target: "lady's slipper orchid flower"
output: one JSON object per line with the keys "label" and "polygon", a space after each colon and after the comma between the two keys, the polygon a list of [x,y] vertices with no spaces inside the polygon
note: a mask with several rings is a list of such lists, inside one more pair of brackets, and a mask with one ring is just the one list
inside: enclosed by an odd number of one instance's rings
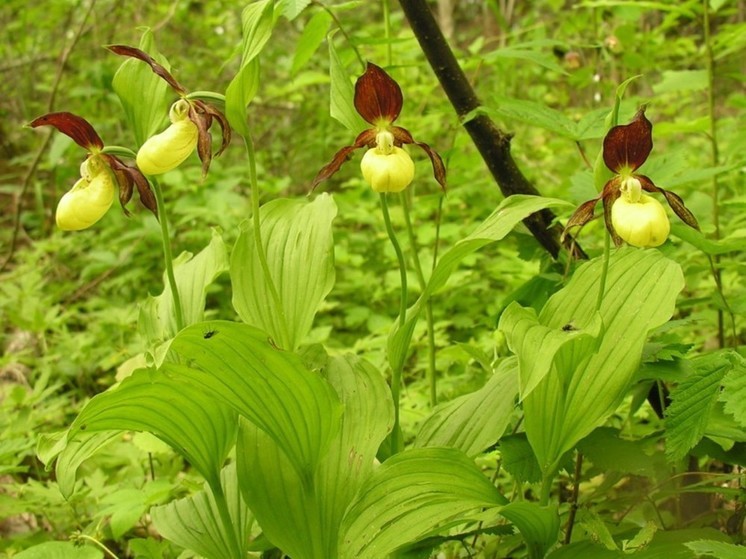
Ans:
{"label": "lady's slipper orchid flower", "polygon": [[89,227],[99,220],[111,206],[116,188],[118,188],[120,203],[125,214],[130,215],[125,206],[130,200],[136,186],[142,204],[157,216],[157,205],[155,197],[148,182],[140,170],[123,162],[120,158],[105,151],[104,144],[100,137],[91,124],[81,117],[68,112],[58,112],[41,116],[30,123],[31,128],[50,124],[89,152],[81,167],[81,177],[59,202],[56,213],[56,222],[62,230],[81,230]]}
{"label": "lady's slipper orchid flower", "polygon": [[424,143],[416,142],[409,131],[393,124],[398,117],[403,105],[403,96],[399,85],[384,70],[372,63],[368,63],[365,73],[355,83],[354,107],[362,118],[372,126],[358,135],[353,145],[344,147],[337,152],[331,161],[319,171],[312,184],[312,189],[338,171],[353,151],[366,146],[370,148],[363,158],[361,168],[364,178],[376,192],[399,192],[411,183],[414,176],[414,165],[408,154],[400,147],[404,144],[415,144],[425,151],[431,160],[435,178],[444,190],[446,182],[446,171],[441,158],[437,152]]}
{"label": "lady's slipper orchid flower", "polygon": [[[139,166],[142,162],[145,167],[140,169],[145,173],[152,175],[164,173],[178,166],[189,156],[196,146],[202,165],[203,176],[207,174],[212,158],[220,155],[229,145],[231,138],[231,130],[225,115],[213,106],[200,99],[189,98],[187,90],[172,76],[168,70],[143,51],[137,48],[124,45],[113,45],[106,47],[113,53],[138,59],[148,64],[154,73],[163,79],[182,98],[173,104],[169,113],[171,124],[166,130],[152,137],[141,146],[137,161]],[[212,149],[212,139],[209,131],[214,119],[218,121],[221,128],[222,137],[221,146],[213,156]]]}
{"label": "lady's slipper orchid flower", "polygon": [[647,176],[635,173],[647,159],[652,149],[652,123],[644,116],[644,106],[629,124],[616,126],[610,129],[603,141],[603,158],[606,166],[616,174],[605,184],[599,196],[580,205],[566,225],[565,232],[571,227],[584,225],[594,218],[594,209],[599,199],[603,200],[605,224],[616,245],[620,245],[623,240],[637,247],[658,246],[666,240],[670,227],[665,210],[659,202],[641,191],[661,193],[678,217],[692,228],[699,229],[697,220],[685,206],[683,200],[676,194],[658,187]]}
{"label": "lady's slipper orchid flower", "polygon": [[197,144],[199,133],[197,125],[188,118],[189,104],[183,98],[173,104],[169,112],[171,124],[166,130],[149,138],[141,147],[137,154],[136,162],[140,170],[147,175],[158,175],[169,171],[177,167],[192,154]]}

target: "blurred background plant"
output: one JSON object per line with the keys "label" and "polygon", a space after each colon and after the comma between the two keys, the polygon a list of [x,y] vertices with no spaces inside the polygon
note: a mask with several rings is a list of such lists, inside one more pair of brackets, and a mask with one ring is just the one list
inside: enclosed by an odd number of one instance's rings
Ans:
{"label": "blurred background plant", "polygon": [[[184,82],[221,92],[237,69],[243,6],[228,1],[57,0],[36,4],[6,0],[0,8],[0,198],[0,346],[0,556],[10,556],[36,543],[65,538],[76,531],[103,541],[121,557],[176,557],[177,551],[152,539],[146,508],[199,485],[175,454],[152,439],[117,440],[83,467],[75,499],[66,503],[56,489],[54,475],[36,459],[37,436],[67,427],[84,401],[114,383],[117,368],[145,348],[137,333],[137,304],[162,286],[159,227],[141,206],[131,218],[110,211],[94,229],[71,235],[54,229],[54,205],[79,175],[80,155],[68,137],[47,130],[29,131],[23,125],[50,110],[67,110],[90,119],[106,143],[135,146],[110,82],[121,61],[101,47],[110,43],[138,44],[144,25],[153,30],[157,44]],[[633,76],[619,119],[624,123],[646,102],[656,146],[644,170],[660,187],[675,189],[696,215],[708,240],[726,239],[715,246],[689,236],[677,225],[662,252],[683,266],[687,285],[674,322],[650,346],[649,362],[674,366],[678,355],[743,343],[746,306],[744,243],[746,234],[745,155],[746,4],[741,0],[636,3],[611,0],[457,1],[430,2],[489,115],[513,135],[512,154],[541,193],[577,204],[594,196],[592,165],[604,133],[603,120],[619,83]],[[284,26],[264,51],[261,88],[250,112],[264,199],[304,196],[319,166],[349,134],[329,116],[329,39],[353,76],[362,72],[355,58],[382,61],[391,47],[394,64],[389,70],[405,91],[405,107],[400,122],[431,142],[446,159],[450,183],[443,207],[426,158],[416,157],[417,179],[408,192],[422,266],[431,268],[436,238],[439,252],[461,239],[499,204],[501,196],[435,80],[400,10],[391,2],[392,40],[385,40],[381,2],[312,2],[300,17]],[[513,300],[539,308],[568,272],[552,262],[527,232],[517,231],[502,242],[466,259],[443,290],[434,309],[439,399],[445,401],[483,386],[495,358],[506,353],[504,342],[494,332],[501,311]],[[378,199],[363,182],[355,165],[347,165],[323,188],[334,192],[339,211],[335,227],[337,283],[316,323],[311,340],[360,353],[376,365],[384,365],[386,340],[398,294],[398,270],[376,211]],[[246,164],[239,149],[226,151],[203,183],[197,157],[162,178],[179,249],[196,252],[210,241],[210,227],[219,227],[229,247],[250,210]],[[424,356],[408,365],[403,398],[405,430],[411,434],[429,409]],[[229,281],[224,276],[208,294],[208,315],[233,318]],[[602,225],[594,221],[578,239],[589,256],[602,252]],[[606,495],[623,495],[609,506],[611,514],[627,506],[624,489],[607,487]],[[686,240],[711,253],[727,303],[719,296],[707,256]],[[422,324],[415,333],[415,355],[425,355],[426,335]],[[708,523],[725,522],[725,516],[711,513]],[[396,206],[391,217],[401,225],[404,217]]]}

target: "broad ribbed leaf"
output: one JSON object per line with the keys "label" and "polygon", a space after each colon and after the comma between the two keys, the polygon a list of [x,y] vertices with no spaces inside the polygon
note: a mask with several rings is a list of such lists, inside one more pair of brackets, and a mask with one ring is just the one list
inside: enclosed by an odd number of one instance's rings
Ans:
{"label": "broad ribbed leaf", "polygon": [[502,438],[499,445],[502,468],[512,476],[518,483],[537,483],[541,481],[542,473],[534,452],[524,432],[511,435],[508,435]]}
{"label": "broad ribbed leaf", "polygon": [[340,559],[381,559],[401,547],[429,535],[440,525],[460,520],[467,521],[470,514],[483,508],[497,507],[506,503],[505,499],[469,458],[456,449],[436,448],[407,450],[390,458],[376,470],[363,486],[345,516],[339,554]]}
{"label": "broad ribbed leaf", "polygon": [[440,258],[425,289],[413,306],[408,309],[405,324],[400,328],[397,320],[389,336],[388,343],[388,354],[389,362],[393,370],[398,370],[403,365],[417,320],[428,299],[445,285],[452,272],[465,257],[491,243],[502,239],[522,220],[531,214],[549,207],[567,206],[569,204],[562,200],[525,195],[512,195],[505,199],[492,214],[469,235],[457,243]]}
{"label": "broad ribbed leaf", "polygon": [[[555,467],[561,456],[608,417],[622,401],[638,368],[647,334],[652,329],[666,322],[672,314],[677,296],[684,284],[680,267],[654,250],[643,250],[627,247],[614,252],[610,258],[606,290],[600,310],[604,331],[598,350],[589,358],[581,361],[572,359],[565,362],[575,367],[569,371],[557,360],[558,374],[547,374],[524,400],[525,428],[544,473]],[[598,258],[580,267],[566,287],[551,297],[538,317],[538,322],[547,328],[559,331],[568,324],[584,326],[593,321],[603,259]],[[526,346],[525,351],[540,352],[542,348]]]}
{"label": "broad ribbed leaf", "polygon": [[336,390],[344,406],[341,428],[330,444],[328,452],[321,462],[310,487],[304,489],[301,479],[290,465],[287,458],[272,440],[248,422],[242,422],[237,453],[242,489],[265,534],[273,543],[295,559],[337,557],[339,530],[343,515],[363,481],[371,474],[377,449],[393,425],[393,405],[389,390],[379,372],[369,364],[353,356],[332,357],[324,369],[324,374]]}
{"label": "broad ribbed leaf", "polygon": [[57,458],[55,470],[58,486],[61,494],[67,499],[73,494],[77,471],[81,464],[119,436],[118,432],[105,431],[87,434],[80,434],[73,440],[68,442]]}
{"label": "broad ribbed leaf", "polygon": [[[194,257],[186,251],[174,260],[174,272],[179,292],[184,322],[186,326],[200,322],[204,317],[205,300],[208,287],[220,274],[228,270],[228,259],[226,247],[219,233],[213,229],[211,243]],[[138,321],[139,332],[154,345],[172,338],[177,332],[174,303],[170,286],[164,277],[164,290],[159,296],[149,296],[146,302],[141,305]]]}
{"label": "broad ribbed leaf", "polygon": [[92,546],[87,546],[81,547],[72,542],[50,541],[31,547],[12,556],[17,559],[101,559],[104,555],[102,550]]}
{"label": "broad ribbed leaf", "polygon": [[147,431],[157,436],[172,447],[189,461],[211,485],[217,484],[219,473],[226,455],[234,443],[237,423],[235,413],[227,406],[174,370],[163,368],[159,370],[140,369],[117,386],[96,396],[87,403],[70,428],[69,439],[73,441],[77,433],[112,430]]}
{"label": "broad ribbed leaf", "polygon": [[733,545],[735,544],[711,540],[697,540],[699,541],[689,542],[684,545],[696,553],[698,557],[713,557],[717,559],[746,559],[746,547]]}
{"label": "broad ribbed leaf", "polygon": [[722,355],[715,354],[704,356],[692,362],[694,369],[693,373],[681,381],[671,393],[671,403],[666,410],[666,455],[669,460],[676,460],[684,457],[688,451],[696,445],[705,433],[711,413],[720,393],[720,385],[725,375],[731,368],[731,362]]}
{"label": "broad ribbed leaf", "polygon": [[330,61],[330,116],[338,121],[355,135],[368,128],[367,124],[354,108],[354,87],[348,73],[335,48],[332,36],[328,38]]}
{"label": "broad ribbed leaf", "polygon": [[222,522],[220,509],[214,493],[207,483],[199,493],[171,502],[167,505],[154,507],[150,512],[155,527],[163,537],[180,546],[195,552],[208,559],[233,559],[246,556],[253,518],[240,493],[236,472],[236,464],[232,463],[224,468],[220,475],[222,488],[232,525],[227,526]]}
{"label": "broad ribbed leaf", "polygon": [[281,10],[284,17],[291,21],[297,17],[311,2],[311,0],[278,0],[278,6]]}
{"label": "broad ribbed leaf", "polygon": [[[628,554],[622,551],[605,549],[598,544],[588,541],[563,546],[548,555],[546,559],[620,559],[632,557],[636,559],[696,559],[696,556],[689,547],[691,543],[705,539],[715,542],[725,541],[729,538],[717,530],[710,528],[697,528],[686,530],[674,530],[658,531],[646,548]],[[717,559],[729,559],[727,555],[721,558],[718,554]]]}
{"label": "broad ribbed leaf", "polygon": [[263,0],[247,5],[242,14],[242,28],[243,34],[241,63],[238,71],[226,90],[226,116],[232,128],[244,137],[248,136],[250,132],[246,116],[246,108],[253,98],[258,88],[259,68],[256,58],[266,44],[271,35],[274,23],[274,0]]}
{"label": "broad ribbed leaf", "polygon": [[518,372],[517,361],[514,357],[503,361],[484,387],[470,394],[464,395],[437,407],[423,423],[417,436],[416,447],[444,446],[458,449],[470,456],[475,456],[496,442],[502,435],[509,421],[515,406],[515,399],[518,392]]}
{"label": "broad ribbed leaf", "polygon": [[[175,99],[176,95],[165,81],[154,73],[149,66],[134,58],[128,58],[121,65],[114,76],[112,84],[115,92],[118,96],[123,107],[125,115],[135,136],[136,144],[141,145],[151,136],[162,131],[168,122],[168,113],[171,102]],[[169,65],[167,61],[156,49],[151,31],[147,29],[143,34],[139,46],[141,50],[146,52],[167,69]]]}
{"label": "broad ribbed leaf", "polygon": [[508,504],[499,511],[501,515],[512,522],[519,530],[529,550],[529,557],[544,557],[548,549],[557,542],[560,524],[558,512],[556,506],[542,507],[535,503],[518,501]]}
{"label": "broad ribbed leaf", "polygon": [[302,343],[311,328],[316,311],[333,286],[335,277],[332,229],[332,223],[337,211],[334,201],[328,194],[321,194],[311,203],[304,200],[278,199],[265,204],[261,210],[261,235],[270,274],[279,300],[275,301],[273,290],[265,277],[257,248],[253,229],[249,223],[244,226],[235,245],[231,258],[231,277],[233,288],[233,305],[242,320],[265,331],[284,349],[294,350]]}
{"label": "broad ribbed leaf", "polygon": [[165,363],[163,369],[223,403],[229,405],[268,434],[288,457],[296,471],[305,481],[309,479],[339,428],[341,407],[332,387],[317,374],[309,371],[295,354],[281,350],[272,344],[266,333],[247,325],[223,321],[212,321],[186,328],[172,341],[169,354],[184,364]]}
{"label": "broad ribbed leaf", "polygon": [[298,41],[294,55],[290,74],[295,75],[309,61],[320,45],[326,36],[327,32],[332,21],[332,16],[324,10],[320,10],[313,15],[305,25],[302,33]]}
{"label": "broad ribbed leaf", "polygon": [[576,321],[566,323],[560,328],[550,328],[540,323],[533,308],[525,308],[514,302],[509,305],[501,316],[498,328],[505,333],[508,346],[518,356],[520,371],[520,394],[522,399],[527,397],[540,381],[549,373],[564,375],[575,370],[583,361],[588,359],[599,346],[602,327],[600,315],[593,314],[586,325]]}

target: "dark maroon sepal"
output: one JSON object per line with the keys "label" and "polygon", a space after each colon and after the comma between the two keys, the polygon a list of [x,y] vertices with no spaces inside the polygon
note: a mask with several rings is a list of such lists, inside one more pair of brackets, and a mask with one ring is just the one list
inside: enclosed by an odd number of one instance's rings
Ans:
{"label": "dark maroon sepal", "polygon": [[354,105],[357,111],[368,123],[376,125],[382,120],[391,123],[397,119],[403,106],[403,95],[398,83],[394,80],[380,67],[369,62],[365,72],[357,81],[355,85]]}
{"label": "dark maroon sepal", "polygon": [[652,123],[644,116],[644,106],[638,112],[629,124],[616,126],[610,129],[603,141],[603,156],[606,166],[611,170],[618,173],[624,169],[634,171],[645,162],[653,147],[652,136]]}
{"label": "dark maroon sepal", "polygon": [[48,114],[38,117],[28,125],[34,128],[45,125],[49,125],[54,127],[60,132],[68,136],[80,146],[89,151],[93,149],[101,150],[104,146],[103,142],[91,124],[81,117],[68,112],[57,112]]}
{"label": "dark maroon sepal", "polygon": [[376,133],[375,129],[367,129],[358,135],[353,145],[341,148],[333,157],[330,163],[326,165],[318,172],[311,185],[310,190],[312,191],[322,182],[336,173],[347,160],[355,150],[367,146],[371,147],[375,145]]}
{"label": "dark maroon sepal", "polygon": [[125,45],[110,45],[105,48],[118,55],[130,57],[138,59],[146,63],[150,66],[154,73],[166,81],[175,91],[181,95],[186,95],[186,89],[171,75],[169,71],[149,55],[143,51],[137,48]]}

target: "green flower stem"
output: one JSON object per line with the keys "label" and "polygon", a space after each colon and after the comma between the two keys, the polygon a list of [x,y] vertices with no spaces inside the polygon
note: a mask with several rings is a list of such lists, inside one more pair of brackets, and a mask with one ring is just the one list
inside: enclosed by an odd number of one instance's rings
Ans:
{"label": "green flower stem", "polygon": [[270,291],[273,302],[278,312],[280,324],[280,340],[276,340],[282,348],[292,350],[286,315],[278,290],[271,275],[262,239],[260,214],[259,191],[256,166],[256,159],[254,146],[252,137],[248,134],[244,139],[249,166],[250,195],[252,206],[252,224],[256,248],[263,274]]}
{"label": "green flower stem", "polygon": [[604,296],[609,265],[610,254],[611,236],[608,231],[604,230],[604,242],[603,263],[599,283],[599,288],[595,311],[600,311]]}
{"label": "green flower stem", "polygon": [[161,228],[162,243],[167,276],[173,299],[177,333],[185,327],[180,297],[176,281],[174,272],[172,251],[171,249],[167,215],[161,187],[157,179],[153,177],[149,177],[153,185],[157,204],[158,218]]}
{"label": "green flower stem", "polygon": [[[406,265],[402,251],[391,223],[387,199],[385,193],[381,193],[380,196],[381,207],[386,229],[388,235],[397,257],[400,273],[400,307],[398,320],[400,328],[404,327],[406,318],[407,304],[407,274]],[[392,395],[394,402],[394,424],[392,434],[392,454],[398,453],[401,449],[399,448],[400,442],[399,434],[400,430],[400,398],[402,374],[402,366],[398,366],[392,372]]]}
{"label": "green flower stem", "polygon": [[113,552],[106,546],[93,537],[83,534],[77,534],[70,538],[76,541],[87,541],[100,548],[105,554],[113,559],[119,559],[117,555]]}
{"label": "green flower stem", "polygon": [[[428,381],[430,392],[430,406],[434,408],[437,403],[437,387],[435,353],[434,324],[431,300],[428,298],[425,309],[426,313],[428,344]],[[408,237],[413,256],[414,265],[416,274],[421,291],[424,291],[426,287],[426,282],[418,254],[417,246],[417,242],[412,223],[409,204],[406,193],[409,191],[404,191],[400,194],[400,198],[403,209]]]}
{"label": "green flower stem", "polygon": [[393,59],[392,51],[391,34],[390,11],[389,0],[382,0],[383,15],[384,21],[385,36],[387,48],[387,65],[391,66]]}
{"label": "green flower stem", "polygon": [[237,558],[242,557],[241,547],[236,536],[235,528],[230,514],[226,497],[221,484],[218,482],[216,486],[210,485],[220,517],[224,529],[223,533],[228,534],[229,538],[228,545],[230,546],[232,555]]}
{"label": "green flower stem", "polygon": [[[710,8],[708,0],[703,0],[703,31],[705,47],[707,75],[708,80],[707,97],[708,114],[710,122],[709,138],[711,147],[711,162],[714,167],[718,166],[720,161],[715,108],[714,81],[714,58],[711,39]],[[720,195],[719,180],[716,173],[712,178],[712,215],[715,240],[720,239],[720,214],[719,209]],[[714,281],[722,299],[725,300],[722,288],[722,281],[720,267],[720,255],[709,258]],[[724,314],[723,309],[717,309],[718,340],[719,347],[725,347],[725,337]]]}

